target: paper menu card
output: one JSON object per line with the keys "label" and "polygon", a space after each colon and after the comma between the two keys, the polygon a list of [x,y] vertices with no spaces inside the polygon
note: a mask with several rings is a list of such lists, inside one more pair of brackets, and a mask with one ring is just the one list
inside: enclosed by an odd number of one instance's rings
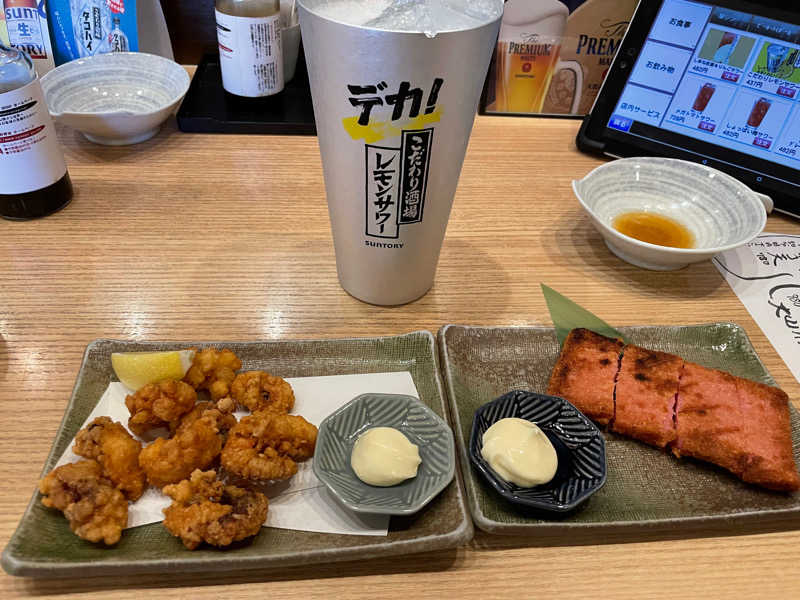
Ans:
{"label": "paper menu card", "polygon": [[797,380],[800,381],[800,235],[762,233],[749,243],[729,251],[721,253],[714,257],[713,262],[753,318],[765,334]]}
{"label": "paper menu card", "polygon": [[[274,484],[274,495],[269,493],[269,510],[265,526],[316,532],[358,535],[387,535],[389,516],[356,513],[341,505],[328,491],[312,472],[312,459],[299,464],[298,473],[288,482]],[[396,393],[419,397],[410,372],[287,378],[295,393],[295,406],[291,413],[300,415],[318,427],[323,419],[358,395],[365,393]],[[129,505],[128,528],[163,521],[163,511],[172,501],[157,488],[149,487],[141,498]],[[124,401],[130,390],[118,382],[111,382],[82,427],[98,416],[107,416],[127,427],[129,413]],[[71,444],[58,460],[56,466],[82,459],[71,451]],[[247,411],[236,411],[237,418],[247,415]]]}

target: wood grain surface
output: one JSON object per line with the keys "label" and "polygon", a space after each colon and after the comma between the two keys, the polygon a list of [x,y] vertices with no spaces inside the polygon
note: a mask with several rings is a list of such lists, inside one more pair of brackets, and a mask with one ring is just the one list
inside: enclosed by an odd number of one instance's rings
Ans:
{"label": "wood grain surface", "polygon": [[[476,118],[433,289],[417,302],[394,308],[371,307],[347,295],[338,284],[316,137],[182,135],[171,121],[155,139],[135,146],[112,148],[91,144],[71,129],[59,131],[77,193],[71,205],[54,216],[32,222],[0,222],[0,514],[0,544],[5,545],[30,499],[64,410],[86,345],[95,338],[147,340],[318,338],[394,334],[420,329],[435,331],[446,323],[493,325],[551,325],[539,285],[546,283],[615,325],[701,323],[728,319],[744,327],[774,379],[797,401],[800,387],[766,338],[710,262],[663,274],[627,266],[609,253],[574,199],[569,183],[602,162],[574,149],[578,121],[491,117]],[[364,562],[220,575],[181,575],[39,581],[0,575],[0,597],[51,596],[102,598],[332,598],[498,597],[607,598],[791,598],[800,590],[800,531],[685,539],[677,532],[668,539],[624,544],[537,546],[535,540],[477,535],[469,545],[449,551]],[[767,231],[800,234],[800,223],[775,214],[768,220]]]}

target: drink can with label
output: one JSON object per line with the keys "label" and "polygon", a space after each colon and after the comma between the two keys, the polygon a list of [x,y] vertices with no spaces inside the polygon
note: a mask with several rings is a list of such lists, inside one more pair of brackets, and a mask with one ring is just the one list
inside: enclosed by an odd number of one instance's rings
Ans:
{"label": "drink can with label", "polygon": [[339,278],[344,289],[358,299],[383,306],[407,303],[424,295],[432,286],[441,246],[483,83],[498,33],[502,11],[501,0],[429,0],[405,1],[299,0],[300,24],[308,68]]}
{"label": "drink can with label", "polygon": [[4,10],[9,39],[11,46],[23,50],[34,59],[47,59],[47,46],[44,39],[48,32],[42,30],[38,8],[37,0],[4,0]]}

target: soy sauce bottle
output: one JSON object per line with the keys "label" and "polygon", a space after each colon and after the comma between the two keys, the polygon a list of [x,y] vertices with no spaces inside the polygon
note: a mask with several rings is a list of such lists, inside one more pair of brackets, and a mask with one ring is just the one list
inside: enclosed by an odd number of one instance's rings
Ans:
{"label": "soy sauce bottle", "polygon": [[41,86],[30,57],[20,50],[0,44],[0,217],[13,220],[24,220],[42,217],[60,210],[70,202],[73,192],[64,157],[56,136],[55,129],[46,104]]}

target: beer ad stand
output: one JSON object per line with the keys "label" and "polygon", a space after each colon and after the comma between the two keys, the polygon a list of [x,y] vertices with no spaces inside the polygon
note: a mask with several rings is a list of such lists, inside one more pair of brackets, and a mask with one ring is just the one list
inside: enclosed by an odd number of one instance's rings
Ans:
{"label": "beer ad stand", "polygon": [[538,116],[581,118],[589,112],[637,4],[636,0],[507,0],[498,41],[479,105],[479,113],[489,115]]}

